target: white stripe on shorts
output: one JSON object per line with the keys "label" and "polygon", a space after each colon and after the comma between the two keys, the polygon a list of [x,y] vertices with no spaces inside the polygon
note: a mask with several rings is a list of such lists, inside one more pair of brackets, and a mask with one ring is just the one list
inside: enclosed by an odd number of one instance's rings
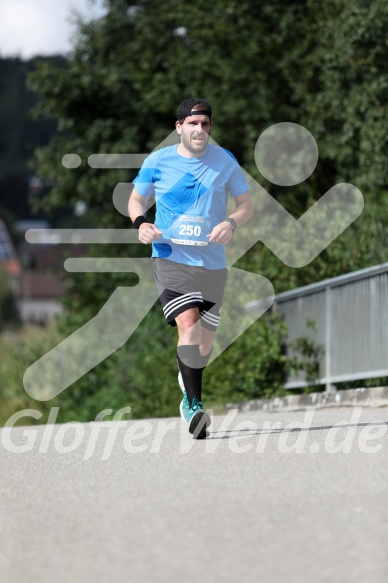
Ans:
{"label": "white stripe on shorts", "polygon": [[217,326],[219,322],[220,318],[220,316],[216,316],[212,314],[211,314],[205,310],[206,311],[201,312],[201,318],[208,323],[214,326]]}
{"label": "white stripe on shorts", "polygon": [[185,304],[191,303],[196,300],[203,302],[203,298],[201,292],[190,292],[192,293],[185,294],[179,297],[168,302],[163,308],[164,314],[166,318],[179,307]]}

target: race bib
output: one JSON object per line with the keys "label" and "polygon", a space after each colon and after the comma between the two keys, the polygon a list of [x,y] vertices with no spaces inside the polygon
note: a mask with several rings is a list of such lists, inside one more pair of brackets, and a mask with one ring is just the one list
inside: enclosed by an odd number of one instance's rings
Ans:
{"label": "race bib", "polygon": [[174,215],[172,224],[170,230],[170,237],[172,242],[183,245],[190,245],[203,246],[208,245],[208,238],[205,236],[211,232],[209,219],[201,216],[178,215]]}

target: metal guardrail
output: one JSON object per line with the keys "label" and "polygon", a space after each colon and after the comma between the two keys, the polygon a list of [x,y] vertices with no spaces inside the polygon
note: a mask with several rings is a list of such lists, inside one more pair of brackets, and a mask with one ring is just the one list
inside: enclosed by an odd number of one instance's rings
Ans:
{"label": "metal guardrail", "polygon": [[[326,386],[328,392],[335,390],[335,383],[388,376],[388,262],[376,266],[329,279],[276,295],[272,310],[283,315],[288,327],[288,338],[289,342],[301,336],[308,336],[325,349],[320,364],[321,377],[317,382]],[[307,385],[302,376],[297,375],[289,377],[285,387],[289,389],[302,387]],[[315,322],[315,329],[308,328],[308,320]],[[256,309],[253,302],[248,309]]]}

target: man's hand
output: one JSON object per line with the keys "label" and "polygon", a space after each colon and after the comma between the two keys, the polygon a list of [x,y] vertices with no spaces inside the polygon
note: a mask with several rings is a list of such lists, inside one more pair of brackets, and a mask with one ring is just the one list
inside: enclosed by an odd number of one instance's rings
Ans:
{"label": "man's hand", "polygon": [[162,233],[154,224],[150,223],[142,223],[140,226],[138,231],[139,241],[144,244],[148,244],[161,237]]}
{"label": "man's hand", "polygon": [[210,242],[216,242],[225,245],[231,240],[232,236],[232,227],[230,223],[225,220],[214,227],[211,233],[207,236]]}

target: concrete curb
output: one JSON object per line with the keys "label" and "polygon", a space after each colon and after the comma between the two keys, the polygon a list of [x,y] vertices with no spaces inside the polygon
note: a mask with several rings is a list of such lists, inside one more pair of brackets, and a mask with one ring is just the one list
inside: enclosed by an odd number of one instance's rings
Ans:
{"label": "concrete curb", "polygon": [[261,410],[265,411],[296,410],[301,410],[311,408],[320,408],[350,406],[381,407],[388,406],[388,387],[377,387],[375,388],[364,388],[341,390],[330,393],[313,393],[301,395],[294,395],[269,399],[255,400],[237,403],[229,403],[225,406],[225,410],[237,409],[243,412]]}

